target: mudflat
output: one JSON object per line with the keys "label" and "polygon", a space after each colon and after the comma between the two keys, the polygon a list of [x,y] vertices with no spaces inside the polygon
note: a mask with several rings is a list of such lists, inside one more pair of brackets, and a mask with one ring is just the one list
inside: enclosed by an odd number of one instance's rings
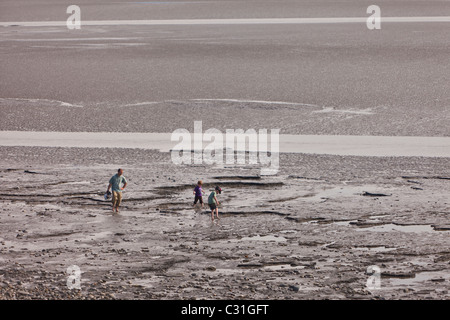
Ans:
{"label": "mudflat", "polygon": [[[170,153],[133,149],[2,147],[1,177],[4,184],[0,197],[2,204],[0,219],[1,280],[0,293],[2,299],[342,299],[445,299],[449,297],[449,236],[448,211],[450,204],[444,190],[448,189],[450,181],[448,160],[436,158],[394,158],[291,154],[280,154],[281,171],[275,176],[261,176],[255,166],[183,166],[171,164]],[[212,222],[207,207],[199,210],[192,207],[192,191],[198,179],[203,179],[207,193],[217,185],[221,186],[219,221]],[[103,198],[108,180],[119,165],[129,181],[119,215],[111,212],[111,203]],[[381,287],[374,290],[367,286],[369,266],[380,267]],[[69,289],[67,268],[74,265],[80,268],[80,289]]]}

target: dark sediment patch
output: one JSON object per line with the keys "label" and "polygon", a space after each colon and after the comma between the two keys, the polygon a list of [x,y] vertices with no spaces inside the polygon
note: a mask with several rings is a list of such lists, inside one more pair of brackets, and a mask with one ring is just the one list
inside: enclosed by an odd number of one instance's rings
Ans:
{"label": "dark sediment patch", "polygon": [[[450,180],[450,177],[438,176],[402,176],[401,178],[410,180],[411,179],[435,179],[446,180]],[[410,182],[409,180],[408,182]]]}
{"label": "dark sediment patch", "polygon": [[260,180],[261,178],[261,176],[215,176],[217,177],[213,177],[213,179],[222,180]]}
{"label": "dark sediment patch", "polygon": [[4,191],[10,191],[8,190],[14,191],[20,189],[39,189],[41,190],[46,187],[51,186],[63,185],[64,184],[73,183],[76,181],[57,181],[59,182],[46,183],[34,185],[26,185],[22,186],[9,189],[4,189]]}
{"label": "dark sediment patch", "polygon": [[203,254],[205,257],[213,259],[228,260],[236,260],[240,258],[239,256],[227,254],[227,253],[218,252],[208,253],[207,252]]}
{"label": "dark sediment patch", "polygon": [[158,260],[152,261],[151,265],[146,266],[138,268],[137,268],[133,271],[137,273],[156,272],[165,272],[172,267],[177,264],[180,263],[190,262],[191,260],[190,258],[183,256],[179,256],[177,257],[159,258]]}
{"label": "dark sediment patch", "polygon": [[39,174],[48,175],[52,175],[48,173],[35,172],[37,171],[24,170],[24,173],[33,174]]}
{"label": "dark sediment patch", "polygon": [[391,194],[377,193],[373,193],[364,191],[361,195],[364,196],[378,197],[391,196]]}
{"label": "dark sediment patch", "polygon": [[386,224],[386,222],[378,222],[360,221],[353,221],[349,222],[349,225],[354,225],[361,228],[372,227]]}
{"label": "dark sediment patch", "polygon": [[230,234],[228,233],[215,233],[210,235],[205,239],[209,241],[221,240],[225,240],[230,238]]}
{"label": "dark sediment patch", "polygon": [[294,221],[298,223],[302,223],[314,221],[321,221],[326,219],[327,218],[319,217],[297,217],[287,216],[286,219]]}
{"label": "dark sediment patch", "polygon": [[310,267],[314,266],[317,262],[311,261],[313,259],[304,259],[307,261],[303,261],[293,258],[286,258],[288,259],[276,260],[261,260],[253,262],[248,262],[242,263],[237,265],[237,267],[242,268],[259,268],[271,266],[282,266],[287,265],[291,267]]}
{"label": "dark sediment patch", "polygon": [[68,231],[63,231],[52,233],[41,233],[31,234],[26,236],[27,239],[45,238],[56,237],[60,237],[67,236],[79,233],[82,231],[76,231],[70,230]]}
{"label": "dark sediment patch", "polygon": [[[273,187],[279,187],[285,184],[282,182],[265,182],[267,183],[259,182],[248,182],[226,181],[221,181],[218,185],[222,187],[235,188],[254,188],[269,189]],[[156,189],[159,194],[163,193],[164,194],[168,192],[176,190],[180,190],[193,189],[195,185],[191,184],[184,184],[182,185],[157,187]],[[214,187],[216,184],[211,183],[212,184],[204,184],[204,188]]]}
{"label": "dark sediment patch", "polygon": [[357,248],[378,248],[383,247],[387,249],[391,249],[389,248],[395,249],[394,247],[390,247],[383,244],[366,244],[364,245],[356,245],[352,247]]}
{"label": "dark sediment patch", "polygon": [[330,219],[320,218],[322,219],[317,219],[319,220],[315,222],[318,224],[331,224],[335,223],[348,222],[350,225],[352,220],[353,222],[353,219]]}
{"label": "dark sediment patch", "polygon": [[180,212],[173,210],[159,210],[159,213],[170,214],[178,214],[176,215],[180,214]]}
{"label": "dark sediment patch", "polygon": [[297,176],[289,175],[288,178],[294,179],[307,180],[322,181],[322,179],[316,178],[307,177],[301,176]]}
{"label": "dark sediment patch", "polygon": [[450,231],[450,225],[431,225],[435,231]]}
{"label": "dark sediment patch", "polygon": [[299,241],[298,244],[300,246],[305,246],[309,247],[316,246],[321,246],[326,244],[326,242],[314,241]]}
{"label": "dark sediment patch", "polygon": [[11,200],[7,197],[18,198],[22,197],[27,199],[30,198],[57,198],[72,197],[74,198],[78,196],[89,195],[98,194],[94,192],[81,192],[79,193],[73,193],[53,194],[26,194],[8,193],[4,193],[0,194],[0,200]]}
{"label": "dark sediment patch", "polygon": [[295,200],[299,198],[306,197],[311,197],[315,195],[313,194],[306,194],[308,195],[297,196],[285,198],[269,200],[266,202],[270,203],[285,202]]}
{"label": "dark sediment patch", "polygon": [[149,197],[133,198],[125,198],[121,201],[126,202],[140,202],[151,201],[155,200],[166,199],[166,197],[164,196],[147,196]]}
{"label": "dark sediment patch", "polygon": [[24,169],[9,168],[6,169],[0,169],[0,172],[7,172],[16,171],[20,171]]}
{"label": "dark sediment patch", "polygon": [[282,216],[287,216],[290,214],[277,211],[271,211],[267,210],[265,211],[222,211],[221,214],[224,215],[263,215],[272,214]]}
{"label": "dark sediment patch", "polygon": [[412,272],[391,272],[387,271],[385,272],[381,272],[381,277],[384,278],[415,278],[416,274]]}
{"label": "dark sediment patch", "polygon": [[265,266],[261,263],[245,263],[243,264],[238,264],[237,267],[242,268],[261,268]]}
{"label": "dark sediment patch", "polygon": [[104,203],[105,201],[106,200],[96,199],[90,197],[74,196],[76,197],[71,197],[67,199],[73,199],[88,200],[96,202],[99,202]]}
{"label": "dark sediment patch", "polygon": [[417,184],[422,184],[422,183],[417,181],[408,179],[407,182]]}
{"label": "dark sediment patch", "polygon": [[439,256],[434,259],[434,263],[444,262],[449,261],[450,263],[450,252],[443,252],[439,253]]}

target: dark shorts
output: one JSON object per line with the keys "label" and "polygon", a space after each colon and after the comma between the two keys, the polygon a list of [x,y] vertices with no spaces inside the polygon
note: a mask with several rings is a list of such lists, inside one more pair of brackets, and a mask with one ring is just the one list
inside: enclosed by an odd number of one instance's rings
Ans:
{"label": "dark shorts", "polygon": [[199,201],[202,205],[203,203],[202,196],[195,196],[194,205]]}
{"label": "dark shorts", "polygon": [[209,206],[211,210],[215,210],[217,208],[216,204],[214,204],[208,203]]}

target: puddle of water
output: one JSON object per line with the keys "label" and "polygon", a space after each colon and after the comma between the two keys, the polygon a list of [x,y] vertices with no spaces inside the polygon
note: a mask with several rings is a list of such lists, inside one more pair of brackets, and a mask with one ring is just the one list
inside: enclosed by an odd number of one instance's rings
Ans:
{"label": "puddle of water", "polygon": [[318,224],[319,222],[323,222],[329,224],[337,225],[342,226],[350,226],[351,221],[352,222],[356,222],[359,220],[349,220],[332,222],[324,220],[311,220],[309,221],[308,221],[301,223],[307,225],[314,224]]}
{"label": "puddle of water", "polygon": [[286,238],[277,236],[279,237],[277,237],[272,235],[263,236],[257,235],[258,236],[248,237],[244,237],[239,240],[244,241],[270,241],[281,242],[286,241]]}
{"label": "puddle of water", "polygon": [[203,272],[210,273],[218,273],[226,275],[230,275],[238,273],[243,273],[243,270],[241,269],[220,269],[220,268],[213,271],[205,271]]}
{"label": "puddle of water", "polygon": [[265,241],[282,242],[287,240],[287,239],[283,237],[270,235],[265,236],[255,235],[257,236],[249,237],[244,237],[240,239],[238,239],[228,240],[231,242],[250,241]]}
{"label": "puddle of water", "polygon": [[430,282],[433,280],[441,280],[435,283],[447,283],[450,279],[450,273],[443,271],[432,271],[430,272],[425,272],[417,273],[414,278],[405,278],[407,279],[395,278],[389,279],[390,284],[395,287],[402,286],[407,286],[411,287],[412,286],[417,285],[423,282]]}
{"label": "puddle of water", "polygon": [[[370,227],[358,227],[353,230],[360,231],[386,232],[398,231],[410,233],[420,233],[437,232],[431,225],[399,225],[391,223],[387,223],[389,224],[378,225]],[[332,222],[332,224],[342,226],[346,226],[351,227],[351,224],[359,221],[357,220],[351,220],[347,221],[342,221]],[[312,223],[317,223],[318,221],[317,220],[313,221],[307,222],[307,224]],[[450,232],[450,231],[438,231],[441,232]],[[367,221],[368,222],[372,222],[375,220]]]}
{"label": "puddle of water", "polygon": [[397,250],[397,248],[388,248],[384,246],[381,246],[377,247],[355,247],[352,249],[357,250],[373,252],[387,252],[395,250]]}
{"label": "puddle of water", "polygon": [[396,231],[405,232],[421,233],[428,232],[435,232],[435,231],[431,225],[402,225],[390,224],[386,224],[384,225],[380,225],[371,227],[355,229],[355,230],[360,231],[386,232]]}
{"label": "puddle of water", "polygon": [[289,270],[302,269],[306,268],[304,267],[306,266],[292,266],[288,264],[284,264],[282,265],[278,265],[266,266],[262,267],[266,270],[279,271]]}

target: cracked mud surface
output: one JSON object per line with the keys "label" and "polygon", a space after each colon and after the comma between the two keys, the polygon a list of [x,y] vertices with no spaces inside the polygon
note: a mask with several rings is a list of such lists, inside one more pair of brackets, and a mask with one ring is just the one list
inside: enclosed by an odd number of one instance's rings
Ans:
{"label": "cracked mud surface", "polygon": [[[138,150],[117,150],[1,147],[0,175],[4,186],[0,192],[0,299],[345,299],[448,299],[450,286],[450,234],[449,213],[450,165],[446,159],[398,158],[374,158],[304,155],[280,155],[281,171],[275,176],[258,176],[259,168],[245,167],[176,166],[171,163],[169,154]],[[204,180],[206,192],[220,184],[224,192],[219,196],[221,221],[212,224],[207,209],[194,211],[192,191],[198,179]],[[112,214],[110,202],[103,199],[108,180],[118,167],[122,167],[129,182],[119,214]],[[75,264],[81,269],[81,290],[68,290],[66,269]],[[381,289],[366,288],[369,265],[381,268]]]}

